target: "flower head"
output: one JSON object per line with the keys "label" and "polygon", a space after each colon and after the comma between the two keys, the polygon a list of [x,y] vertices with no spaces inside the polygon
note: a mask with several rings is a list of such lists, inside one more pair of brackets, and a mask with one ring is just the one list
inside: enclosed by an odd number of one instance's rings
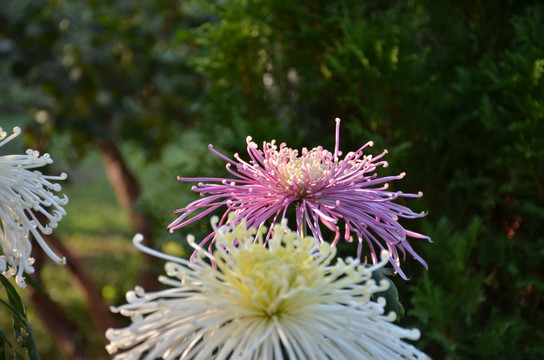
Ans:
{"label": "flower head", "polygon": [[[343,159],[339,159],[339,132],[340,120],[336,119],[336,145],[333,153],[319,146],[310,150],[303,148],[301,152],[287,147],[284,142],[278,146],[275,141],[265,142],[261,151],[249,136],[246,147],[251,161],[244,161],[237,153],[232,160],[208,146],[212,152],[227,162],[227,169],[234,178],[177,178],[181,181],[199,181],[198,186],[193,186],[193,190],[200,193],[203,197],[174,212],[181,215],[167,227],[171,231],[185,226],[224,206],[227,208],[221,222],[226,220],[230,212],[235,214],[235,224],[246,218],[248,226],[260,226],[268,220],[276,222],[286,217],[287,209],[293,206],[296,214],[297,232],[303,236],[306,227],[319,241],[324,241],[322,225],[336,234],[331,244],[336,245],[342,236],[346,242],[358,241],[357,258],[361,258],[363,241],[368,244],[373,263],[378,263],[378,249],[387,249],[391,255],[390,261],[401,276],[406,277],[400,268],[400,254],[404,258],[407,252],[425,266],[425,262],[413,249],[407,240],[408,237],[431,240],[426,236],[403,228],[398,221],[399,218],[422,218],[426,213],[415,213],[407,207],[393,202],[400,197],[410,198],[421,197],[422,193],[415,194],[388,191],[388,182],[404,178],[404,173],[396,176],[378,177],[376,171],[379,166],[386,167],[388,163],[382,160],[387,150],[377,156],[365,155],[362,150],[374,144],[369,142],[354,152],[349,152]],[[201,245],[213,238],[213,232],[202,241]]]}
{"label": "flower head", "polygon": [[339,260],[335,265],[331,265],[336,249],[311,237],[302,238],[288,229],[285,220],[281,225],[276,223],[272,238],[264,245],[264,231],[246,227],[246,223],[218,228],[213,253],[203,250],[190,237],[189,242],[197,251],[195,262],[168,256],[143,247],[140,236],[134,237],[135,244],[142,250],[171,260],[165,267],[168,277],[161,277],[160,281],[170,287],[157,292],[147,293],[140,287],[126,294],[128,303],[112,310],[132,318],[132,324],[125,328],[107,330],[106,335],[110,343],[106,348],[111,354],[123,349],[129,349],[116,355],[115,360],[141,359],[284,359],[427,359],[426,355],[401,339],[419,339],[419,331],[404,329],[392,323],[396,318],[394,312],[384,316],[385,300],[371,301],[372,294],[387,289],[388,282],[377,284],[371,278],[372,272],[387,263],[388,255],[385,250],[378,265],[371,267],[362,267],[357,259]]}
{"label": "flower head", "polygon": [[[61,186],[51,181],[66,179],[66,174],[55,176],[44,175],[40,172],[32,169],[42,167],[53,162],[48,153],[41,155],[36,151],[27,150],[25,155],[10,155],[0,156],[0,217],[1,221],[0,236],[0,246],[3,253],[0,257],[0,272],[8,277],[15,275],[16,282],[21,288],[25,287],[24,273],[32,273],[34,270],[32,266],[34,260],[31,256],[32,244],[28,236],[32,235],[49,257],[58,263],[64,263],[65,259],[58,256],[51,250],[42,236],[50,234],[65,214],[63,207],[68,201],[67,197],[60,198],[52,192],[61,192]],[[0,127],[0,148],[21,133],[19,128],[14,128],[13,134],[9,136]]]}

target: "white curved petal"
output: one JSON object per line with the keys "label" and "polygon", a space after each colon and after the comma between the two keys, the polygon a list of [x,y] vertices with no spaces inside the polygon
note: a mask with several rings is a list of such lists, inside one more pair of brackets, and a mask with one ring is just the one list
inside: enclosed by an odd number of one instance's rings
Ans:
{"label": "white curved petal", "polygon": [[[64,173],[59,176],[44,175],[35,169],[49,164],[53,162],[48,153],[41,155],[37,151],[27,150],[25,155],[10,155],[0,156],[0,217],[1,221],[0,236],[0,247],[3,253],[0,257],[0,271],[6,276],[16,276],[16,282],[21,288],[25,287],[24,273],[32,273],[34,270],[32,266],[34,259],[30,257],[32,246],[28,236],[32,235],[47,255],[57,263],[64,264],[65,260],[53,252],[44,240],[43,235],[49,235],[57,227],[58,223],[66,213],[63,207],[68,201],[67,196],[60,197],[54,193],[62,191],[61,186],[53,181],[63,180],[67,177]],[[14,128],[13,134],[9,136],[0,127],[0,147],[15,138],[20,132],[20,128]],[[45,222],[39,220],[38,216],[45,218]]]}

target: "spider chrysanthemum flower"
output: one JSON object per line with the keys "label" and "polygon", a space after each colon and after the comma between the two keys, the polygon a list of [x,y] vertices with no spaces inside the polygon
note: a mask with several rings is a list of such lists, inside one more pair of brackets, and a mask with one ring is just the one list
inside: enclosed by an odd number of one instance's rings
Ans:
{"label": "spider chrysanthemum flower", "polygon": [[[34,169],[42,167],[53,162],[48,153],[41,155],[36,151],[27,150],[25,155],[10,155],[0,156],[0,217],[1,221],[0,236],[0,246],[3,254],[0,255],[0,272],[7,277],[14,276],[19,287],[25,288],[24,273],[32,273],[34,260],[31,256],[32,245],[29,237],[31,233],[45,253],[57,263],[64,263],[65,259],[60,257],[53,252],[44,240],[43,235],[51,234],[53,230],[66,213],[63,207],[68,201],[67,196],[59,197],[53,193],[61,191],[61,186],[53,181],[66,179],[66,173],[59,176],[47,176]],[[21,133],[19,128],[14,128],[13,134],[9,136],[0,127],[0,148]]]}
{"label": "spider chrysanthemum flower", "polygon": [[[375,170],[379,167],[385,167],[389,164],[382,159],[388,151],[376,156],[366,155],[362,152],[374,143],[369,142],[354,152],[349,152],[343,159],[339,159],[339,134],[340,120],[336,119],[336,141],[334,153],[319,146],[310,150],[303,148],[301,152],[287,147],[285,143],[265,142],[261,151],[249,136],[246,147],[251,160],[245,161],[237,153],[232,160],[218,152],[210,145],[209,149],[227,162],[227,169],[234,178],[177,178],[182,181],[198,181],[198,185],[191,188],[203,197],[174,212],[181,215],[167,227],[170,231],[186,226],[225,205],[227,209],[221,221],[226,220],[231,212],[235,214],[234,222],[239,223],[243,217],[249,226],[260,226],[268,220],[275,222],[285,218],[288,207],[295,207],[297,232],[302,235],[307,228],[315,238],[323,242],[322,225],[336,234],[331,244],[336,245],[342,236],[348,242],[358,240],[357,257],[361,258],[363,241],[367,243],[373,263],[377,263],[380,250],[387,249],[391,255],[390,261],[402,277],[407,278],[400,268],[400,259],[408,253],[425,266],[425,262],[413,249],[407,240],[408,237],[431,240],[426,236],[406,229],[398,222],[399,218],[422,218],[426,213],[415,213],[407,207],[394,202],[396,199],[421,197],[422,193],[414,194],[388,191],[388,182],[401,179],[406,175],[378,177]],[[214,237],[213,232],[202,241],[202,245]]]}
{"label": "spider chrysanthemum flower", "polygon": [[[365,268],[356,259],[338,260],[335,265],[331,265],[336,248],[310,237],[302,238],[283,224],[275,226],[272,238],[264,245],[263,232],[242,224],[221,227],[217,232],[213,254],[199,247],[192,238],[188,241],[198,251],[194,262],[172,257],[165,267],[168,276],[159,280],[169,288],[148,294],[140,287],[127,293],[127,304],[111,309],[133,319],[127,328],[107,330],[106,337],[110,342],[106,349],[111,353],[129,349],[114,356],[116,360],[142,359],[245,359],[249,360],[300,359],[427,359],[426,355],[401,339],[417,340],[420,335],[417,329],[404,329],[393,323],[396,318],[394,313],[384,314],[385,300],[372,301],[372,295],[387,288],[388,282],[377,284],[371,278],[372,272],[387,263],[389,256],[385,250],[378,265]],[[133,240],[141,250],[166,258],[167,256],[141,246],[141,235]]]}

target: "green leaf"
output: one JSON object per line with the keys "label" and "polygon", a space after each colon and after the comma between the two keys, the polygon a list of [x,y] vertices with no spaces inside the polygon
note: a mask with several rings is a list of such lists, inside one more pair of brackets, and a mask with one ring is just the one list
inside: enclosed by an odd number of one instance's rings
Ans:
{"label": "green leaf", "polygon": [[35,281],[33,277],[25,273],[24,277],[26,282],[36,289],[37,290],[42,294],[47,296],[47,294],[45,290],[37,281]]}
{"label": "green leaf", "polygon": [[34,338],[32,330],[27,320],[25,323],[27,334],[26,338],[25,338],[23,346],[27,349],[26,350],[29,360],[40,360],[40,358],[36,342]]}
{"label": "green leaf", "polygon": [[397,319],[400,319],[404,314],[404,308],[399,299],[399,294],[397,289],[393,282],[387,276],[387,270],[380,269],[373,272],[372,277],[377,283],[379,283],[385,280],[389,283],[389,288],[382,292],[378,292],[373,295],[375,299],[381,297],[385,298],[387,304],[386,306],[386,310],[395,312],[397,315]]}
{"label": "green leaf", "polygon": [[[9,280],[2,275],[0,275],[0,281],[3,285],[8,298],[8,302],[0,298],[0,304],[2,304],[12,313],[14,334],[16,339],[21,339],[21,344],[26,350],[29,360],[39,360],[39,355],[31,327],[27,319],[25,309],[22,300],[14,287]],[[2,330],[2,337],[5,338],[5,334]],[[17,354],[14,359],[20,359]]]}
{"label": "green leaf", "polygon": [[17,352],[15,348],[11,343],[8,338],[5,332],[1,329],[0,330],[0,360],[7,360],[8,358],[8,353],[6,350],[6,346],[8,346],[11,351],[14,355],[13,360],[17,360],[21,359],[21,357]]}
{"label": "green leaf", "polygon": [[1,277],[0,275],[0,281],[4,287],[5,290],[8,297],[9,303],[14,306],[17,311],[21,313],[24,313],[24,306],[21,299],[18,294],[16,290],[9,280],[2,275]]}
{"label": "green leaf", "polygon": [[2,299],[0,301],[12,314],[13,320],[13,327],[16,339],[22,336],[21,330],[26,319],[24,307],[23,303],[16,290],[13,286],[9,280],[2,275],[0,277],[0,281],[4,287],[6,294],[8,298],[8,302]]}

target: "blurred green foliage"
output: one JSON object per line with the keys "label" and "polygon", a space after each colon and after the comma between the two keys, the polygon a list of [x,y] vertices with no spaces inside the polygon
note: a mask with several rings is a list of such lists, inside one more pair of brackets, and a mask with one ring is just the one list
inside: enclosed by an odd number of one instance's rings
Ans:
{"label": "blurred green foliage", "polygon": [[[351,150],[373,139],[377,153],[387,147],[390,165],[382,174],[406,172],[408,177],[394,186],[408,192],[424,191],[425,197],[408,203],[413,209],[430,211],[425,221],[405,223],[407,227],[432,235],[435,244],[412,243],[430,264],[428,273],[407,258],[408,283],[394,278],[405,313],[401,325],[418,327],[423,334],[417,345],[436,359],[544,358],[544,230],[544,6],[538,1],[483,0],[470,2],[422,0],[396,1],[317,0],[300,2],[231,0],[217,1],[79,1],[14,1],[0,11],[2,77],[14,92],[2,91],[1,106],[13,113],[13,96],[22,92],[39,95],[17,97],[19,107],[38,120],[37,111],[46,110],[41,126],[33,121],[32,131],[69,134],[71,155],[84,154],[89,144],[102,137],[131,143],[132,149],[143,156],[139,170],[146,178],[147,196],[142,205],[160,213],[172,210],[172,193],[178,184],[160,185],[168,177],[197,175],[201,158],[207,169],[217,167],[216,177],[224,173],[220,165],[195,148],[210,141],[227,152],[244,152],[244,138],[250,134],[257,142],[275,138],[294,147],[322,145],[333,148],[333,118],[342,117],[341,150]],[[197,196],[185,193],[175,207],[181,207]],[[159,160],[148,164],[149,155]],[[186,158],[175,150],[183,148]]]}
{"label": "blurred green foliage", "polygon": [[167,50],[169,37],[174,27],[183,26],[184,19],[175,2],[161,1],[134,2],[130,1],[41,1],[8,2],[3,9],[4,41],[7,51],[5,55],[8,70],[26,86],[39,89],[45,99],[28,101],[33,109],[33,115],[42,126],[32,130],[47,134],[60,131],[69,134],[73,151],[70,157],[81,157],[98,139],[138,141],[149,156],[156,156],[176,125],[184,122],[185,110],[194,92],[190,91],[194,75],[186,70],[183,55]]}

